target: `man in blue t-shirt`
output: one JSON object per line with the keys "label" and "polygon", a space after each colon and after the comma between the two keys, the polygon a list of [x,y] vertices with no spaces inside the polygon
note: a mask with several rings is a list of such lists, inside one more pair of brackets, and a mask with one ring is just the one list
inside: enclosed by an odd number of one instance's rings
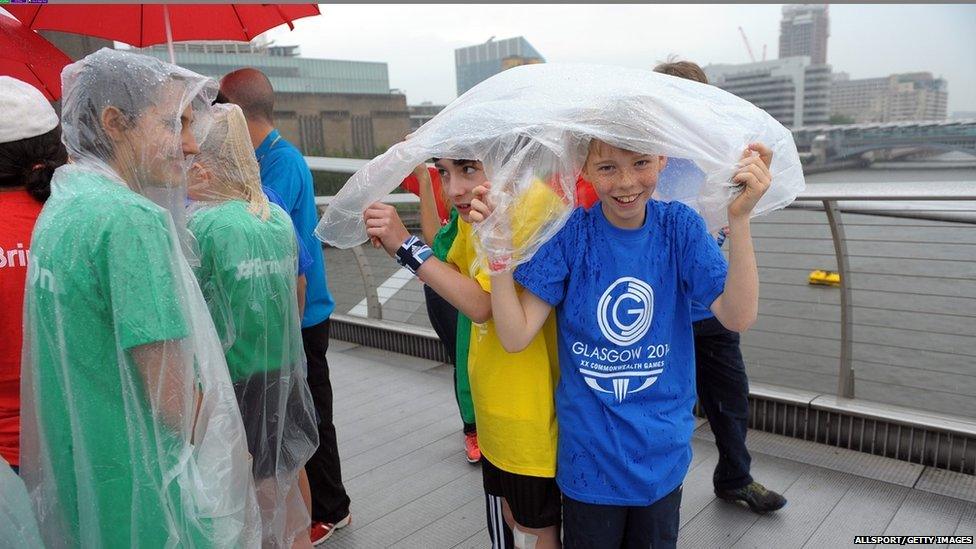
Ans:
{"label": "man in blue t-shirt", "polygon": [[[559,232],[513,273],[507,267],[510,257],[488,257],[492,275],[492,312],[498,337],[509,353],[522,349],[555,309],[558,326],[560,380],[556,392],[556,409],[560,427],[556,478],[563,495],[563,527],[565,547],[637,547],[672,548],[676,546],[681,487],[691,460],[691,436],[694,428],[695,372],[691,303],[705,303],[727,328],[742,332],[754,322],[758,308],[758,278],[748,216],[770,184],[771,150],[759,143],[749,145],[732,180],[744,188],[728,209],[733,247],[728,265],[697,212],[682,203],[650,200],[667,158],[624,150],[593,139],[583,171],[601,200],[591,210],[577,209]],[[473,200],[472,219],[484,218],[491,210],[480,200]],[[527,290],[517,294],[515,281]]]}
{"label": "man in blue t-shirt", "polygon": [[299,239],[313,259],[306,272],[306,285],[302,332],[308,367],[308,380],[319,419],[319,446],[306,467],[311,486],[312,510],[311,540],[315,546],[325,541],[335,530],[350,524],[349,499],[343,486],[333,416],[333,395],[326,356],[329,340],[329,319],[335,304],[328,290],[322,248],[313,233],[318,220],[311,174],[301,152],[281,136],[273,123],[274,91],[268,78],[256,69],[247,68],[231,72],[222,78],[220,88],[222,99],[240,106],[246,117],[250,136],[260,168],[263,187],[271,190],[292,220]]}

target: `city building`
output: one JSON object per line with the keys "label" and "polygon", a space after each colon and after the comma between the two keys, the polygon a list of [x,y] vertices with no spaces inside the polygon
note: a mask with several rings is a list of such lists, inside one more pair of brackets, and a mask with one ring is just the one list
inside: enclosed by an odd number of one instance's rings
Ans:
{"label": "city building", "polygon": [[430,120],[446,107],[446,105],[435,105],[430,102],[423,102],[419,105],[412,105],[408,106],[410,121],[410,130],[414,131]]}
{"label": "city building", "polygon": [[494,75],[512,67],[529,64],[545,63],[545,60],[523,36],[496,41],[493,37],[483,44],[455,49],[455,56],[457,92],[459,96],[481,82]]}
{"label": "city building", "polygon": [[948,100],[947,82],[941,78],[934,78],[932,74],[926,72],[895,74],[880,78],[851,79],[842,77],[834,80],[831,91],[831,115],[858,123],[913,121],[918,120],[943,120],[947,118]]}
{"label": "city building", "polygon": [[829,31],[828,4],[799,4],[795,5],[783,5],[780,28],[779,51],[779,59],[797,56],[805,56],[809,57],[813,65],[825,65],[827,61],[827,46]]}
{"label": "city building", "polygon": [[113,42],[105,39],[77,34],[53,31],[38,31],[41,35],[69,57],[72,61],[76,61],[102,48],[113,48]]}
{"label": "city building", "polygon": [[709,65],[704,68],[709,82],[746,100],[765,110],[783,125],[793,128],[828,123],[830,108],[831,66],[811,64],[809,56],[798,56],[789,58],[734,65]]}
{"label": "city building", "polygon": [[[250,67],[260,70],[268,76],[275,91],[275,122],[282,135],[306,154],[312,156],[353,156],[363,158],[372,157],[400,140],[409,132],[410,122],[405,96],[390,89],[387,63],[301,58],[297,46],[277,46],[258,39],[249,43],[227,42],[187,42],[174,44],[175,61],[180,66],[217,79],[239,68]],[[168,61],[169,55],[166,45],[140,49],[142,53]]]}

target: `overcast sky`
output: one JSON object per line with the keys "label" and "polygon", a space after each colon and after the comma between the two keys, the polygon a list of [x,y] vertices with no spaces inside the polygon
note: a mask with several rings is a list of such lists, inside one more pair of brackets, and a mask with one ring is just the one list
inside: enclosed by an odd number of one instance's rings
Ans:
{"label": "overcast sky", "polygon": [[[749,58],[737,29],[742,25],[758,59],[766,43],[768,60],[777,57],[781,5],[398,5],[347,5],[321,4],[322,16],[297,21],[293,32],[284,27],[268,34],[279,44],[299,44],[304,57],[387,62],[391,87],[403,90],[410,105],[426,101],[444,104],[456,98],[454,49],[487,41],[492,35],[499,39],[522,35],[550,62],[591,62],[636,67],[650,67],[672,54],[703,64],[749,62]],[[848,72],[852,78],[878,77],[897,72],[928,71],[947,79],[949,86],[949,111],[976,111],[976,5],[848,5],[830,5],[830,34],[827,57],[834,70]]]}

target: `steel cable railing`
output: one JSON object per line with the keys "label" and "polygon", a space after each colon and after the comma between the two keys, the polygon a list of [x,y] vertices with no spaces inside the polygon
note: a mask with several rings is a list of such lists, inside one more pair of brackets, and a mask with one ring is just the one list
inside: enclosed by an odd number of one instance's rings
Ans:
{"label": "steel cable railing", "polygon": [[[976,413],[976,303],[976,182],[940,182],[810,184],[800,199],[789,208],[755,220],[753,228],[761,279],[760,316],[755,326],[741,338],[751,381],[973,418]],[[331,249],[326,250],[330,284],[338,303],[337,312],[428,327],[421,286],[416,280],[397,278],[397,266],[381,251],[363,247],[356,252]],[[404,209],[405,219],[416,228],[416,196],[390,194],[390,201]],[[810,285],[810,273],[819,270],[840,273],[840,286]],[[314,168],[350,173],[358,164],[331,165],[328,159],[314,159]],[[369,272],[374,282],[368,285],[363,282],[363,272]],[[317,197],[319,205],[325,207],[331,197]]]}

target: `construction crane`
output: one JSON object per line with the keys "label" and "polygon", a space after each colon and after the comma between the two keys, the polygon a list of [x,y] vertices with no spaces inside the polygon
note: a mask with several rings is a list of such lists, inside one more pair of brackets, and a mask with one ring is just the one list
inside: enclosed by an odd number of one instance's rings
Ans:
{"label": "construction crane", "polygon": [[742,27],[739,25],[738,29],[742,38],[751,61],[756,63],[756,59],[754,55],[751,47],[747,37]]}

